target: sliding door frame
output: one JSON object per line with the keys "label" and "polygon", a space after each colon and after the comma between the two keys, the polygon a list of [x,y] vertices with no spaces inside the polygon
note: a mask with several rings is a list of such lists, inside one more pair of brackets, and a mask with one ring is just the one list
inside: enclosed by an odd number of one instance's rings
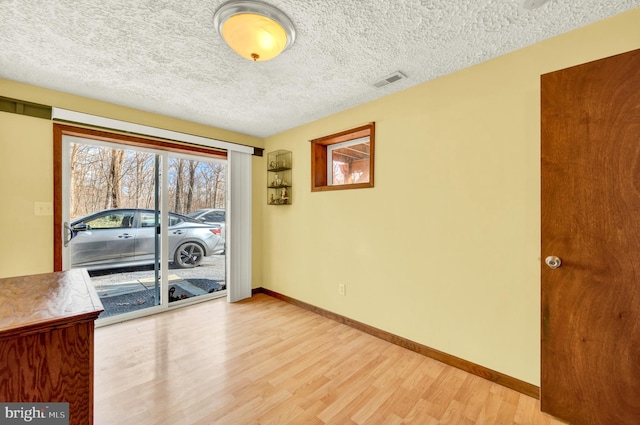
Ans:
{"label": "sliding door frame", "polygon": [[140,143],[143,147],[215,158],[227,158],[228,183],[227,200],[227,228],[226,240],[228,245],[226,261],[227,279],[227,301],[231,302],[252,297],[252,200],[252,160],[251,155],[262,156],[263,149],[245,145],[184,133],[53,107],[51,116],[54,123],[54,241],[54,266],[56,271],[61,269],[61,251],[58,247],[62,237],[61,206],[62,173],[61,162],[61,141],[63,133],[84,137],[88,134],[94,138],[107,137],[109,141],[116,133],[119,144],[123,139],[134,146]]}

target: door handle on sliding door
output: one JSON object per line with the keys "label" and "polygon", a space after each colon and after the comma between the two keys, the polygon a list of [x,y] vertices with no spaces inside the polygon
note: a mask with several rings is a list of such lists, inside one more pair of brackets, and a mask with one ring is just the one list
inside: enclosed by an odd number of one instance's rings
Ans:
{"label": "door handle on sliding door", "polygon": [[68,247],[68,245],[72,237],[72,230],[68,222],[64,222],[63,225],[63,243],[64,247]]}

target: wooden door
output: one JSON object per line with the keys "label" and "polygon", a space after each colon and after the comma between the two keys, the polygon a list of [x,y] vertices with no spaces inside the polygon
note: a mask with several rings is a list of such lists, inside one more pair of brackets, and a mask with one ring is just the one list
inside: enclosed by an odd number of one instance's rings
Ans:
{"label": "wooden door", "polygon": [[[627,53],[547,74],[542,76],[542,272],[542,357],[541,400],[542,410],[576,425],[640,425],[640,49]],[[551,255],[561,259],[561,266],[553,270],[544,261]]]}

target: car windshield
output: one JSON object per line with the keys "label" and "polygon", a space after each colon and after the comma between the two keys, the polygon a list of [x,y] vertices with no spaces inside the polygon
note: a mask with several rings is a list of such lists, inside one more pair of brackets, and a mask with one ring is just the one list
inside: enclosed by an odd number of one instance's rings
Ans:
{"label": "car windshield", "polygon": [[186,214],[189,217],[208,223],[224,223],[226,219],[225,218],[225,210],[221,209],[200,209],[193,212]]}
{"label": "car windshield", "polygon": [[224,211],[212,211],[203,216],[204,220],[208,222],[224,222],[225,220],[225,215]]}
{"label": "car windshield", "polygon": [[201,209],[190,213],[186,214],[186,216],[194,218],[199,215],[206,211],[206,210]]}

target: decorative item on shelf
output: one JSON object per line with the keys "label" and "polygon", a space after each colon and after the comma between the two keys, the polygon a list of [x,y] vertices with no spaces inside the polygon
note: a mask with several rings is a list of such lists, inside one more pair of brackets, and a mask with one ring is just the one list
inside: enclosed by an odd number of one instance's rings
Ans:
{"label": "decorative item on shelf", "polygon": [[276,150],[278,151],[269,152],[266,159],[267,167],[267,205],[290,205],[292,202],[290,189],[292,186],[292,155],[291,151],[285,150]]}

